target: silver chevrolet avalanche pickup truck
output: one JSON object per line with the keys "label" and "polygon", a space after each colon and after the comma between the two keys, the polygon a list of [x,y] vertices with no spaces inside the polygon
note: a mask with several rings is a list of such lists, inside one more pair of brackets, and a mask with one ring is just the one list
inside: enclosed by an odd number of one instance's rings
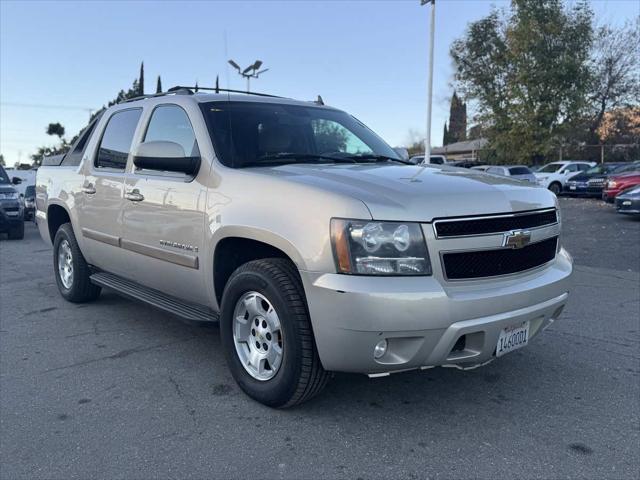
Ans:
{"label": "silver chevrolet avalanche pickup truck", "polygon": [[55,279],[63,298],[73,302],[94,301],[104,287],[190,320],[220,322],[221,342],[230,369],[239,386],[253,399],[273,407],[288,407],[307,400],[322,390],[332,372],[359,372],[374,377],[405,370],[444,366],[473,368],[521,347],[558,318],[567,300],[573,261],[560,242],[561,219],[556,197],[545,188],[461,168],[410,165],[357,118],[318,102],[305,102],[264,95],[195,92],[179,87],[173,91],[121,103],[110,108],[82,133],[67,155],[37,172],[36,218],[43,239],[52,243]]}

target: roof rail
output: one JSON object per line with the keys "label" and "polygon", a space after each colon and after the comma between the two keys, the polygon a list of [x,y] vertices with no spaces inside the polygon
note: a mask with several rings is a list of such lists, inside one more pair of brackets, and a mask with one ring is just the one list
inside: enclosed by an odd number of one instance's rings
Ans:
{"label": "roof rail", "polygon": [[[154,94],[142,95],[132,98],[124,100],[118,103],[127,103],[144,99],[164,96],[173,94],[178,95],[192,95],[195,93],[196,87],[181,86],[174,86],[166,91]],[[202,90],[205,91],[211,91],[217,93],[223,92],[228,93],[233,93],[265,97],[278,98],[286,98],[280,96],[257,92],[247,92],[239,90],[219,88],[198,87],[198,91]],[[315,102],[321,105],[324,105],[320,96],[318,98]]]}
{"label": "roof rail", "polygon": [[[280,96],[269,94],[257,92],[248,92],[240,90],[226,89],[222,88],[210,87],[198,87],[198,91],[202,90],[205,91],[212,91],[216,93],[222,92],[229,93],[234,93],[259,96],[277,98],[285,98]],[[168,91],[184,89],[191,91],[195,91],[196,87],[177,86]]]}
{"label": "roof rail", "polygon": [[120,103],[127,103],[144,99],[164,96],[172,94],[191,95],[194,93],[188,87],[174,87],[164,92],[152,94],[142,95],[121,101]]}

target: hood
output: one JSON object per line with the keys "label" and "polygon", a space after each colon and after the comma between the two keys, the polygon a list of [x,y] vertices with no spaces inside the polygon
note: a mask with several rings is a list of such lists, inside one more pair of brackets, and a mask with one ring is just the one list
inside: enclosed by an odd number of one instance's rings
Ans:
{"label": "hood", "polygon": [[368,207],[374,219],[386,220],[428,222],[435,218],[512,212],[555,207],[555,196],[546,189],[519,181],[467,169],[444,166],[410,166],[385,163],[381,164],[327,165],[294,164],[254,169],[254,173],[271,176],[359,199]]}
{"label": "hood", "polygon": [[6,184],[0,184],[0,193],[8,193],[17,192],[17,191],[13,186]]}

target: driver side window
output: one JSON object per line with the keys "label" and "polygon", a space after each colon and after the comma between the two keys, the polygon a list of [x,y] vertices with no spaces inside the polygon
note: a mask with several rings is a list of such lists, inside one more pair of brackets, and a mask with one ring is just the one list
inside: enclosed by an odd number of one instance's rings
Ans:
{"label": "driver side window", "polygon": [[311,123],[314,135],[317,150],[318,154],[339,152],[351,154],[369,154],[373,152],[366,144],[351,132],[339,123],[330,120],[322,119],[313,119]]}

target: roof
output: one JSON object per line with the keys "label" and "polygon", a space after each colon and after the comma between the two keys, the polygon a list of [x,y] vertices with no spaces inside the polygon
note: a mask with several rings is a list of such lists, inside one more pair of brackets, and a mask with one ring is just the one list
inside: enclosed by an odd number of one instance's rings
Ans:
{"label": "roof", "polygon": [[487,146],[488,140],[484,138],[470,140],[458,142],[446,145],[442,147],[436,147],[432,149],[432,154],[449,154],[469,152],[479,150]]}

